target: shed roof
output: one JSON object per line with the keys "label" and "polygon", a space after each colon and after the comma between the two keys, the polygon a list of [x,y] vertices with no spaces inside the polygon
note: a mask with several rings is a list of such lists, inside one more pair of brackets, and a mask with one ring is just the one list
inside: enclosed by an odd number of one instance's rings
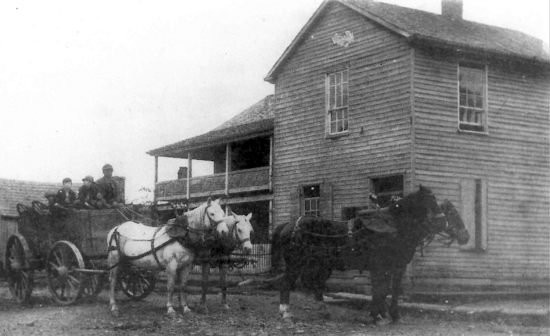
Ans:
{"label": "shed roof", "polygon": [[538,62],[550,63],[550,56],[545,51],[541,40],[519,31],[488,25],[461,19],[455,19],[449,16],[368,0],[325,0],[284,52],[267,75],[265,81],[273,82],[280,68],[290,56],[294,50],[300,43],[304,36],[314,24],[327,5],[331,3],[340,3],[412,42],[420,41],[436,45],[450,46],[492,54],[497,54],[502,56],[526,59]]}
{"label": "shed roof", "polygon": [[[274,118],[273,105],[273,95],[269,95],[264,98],[214,129],[206,133],[146,152],[152,156],[173,157],[179,158],[186,157],[189,150],[201,148],[211,147],[233,141],[241,140],[252,137],[273,132],[273,122]],[[195,158],[201,159],[195,155]]]}
{"label": "shed roof", "polygon": [[55,192],[63,185],[60,183],[50,183],[4,179],[0,179],[0,216],[8,216],[13,217],[18,216],[16,205],[20,203],[30,206],[32,201],[37,200],[42,202],[46,202],[45,194],[49,192]]}

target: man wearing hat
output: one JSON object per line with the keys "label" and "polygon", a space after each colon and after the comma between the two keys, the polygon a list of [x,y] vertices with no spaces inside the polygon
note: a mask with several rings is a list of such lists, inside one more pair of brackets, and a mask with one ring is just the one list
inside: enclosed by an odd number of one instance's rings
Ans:
{"label": "man wearing hat", "polygon": [[88,175],[82,179],[83,185],[79,189],[78,198],[75,203],[78,207],[89,209],[93,209],[97,208],[98,204],[98,197],[99,189],[94,181],[93,177]]}
{"label": "man wearing hat", "polygon": [[113,178],[113,168],[111,164],[106,164],[102,167],[103,175],[105,175],[96,182],[99,191],[98,196],[98,206],[102,208],[110,208],[114,206],[118,206],[119,198],[119,193],[117,185]]}
{"label": "man wearing hat", "polygon": [[72,181],[69,177],[62,179],[63,187],[56,192],[55,202],[54,206],[62,207],[64,208],[73,206],[76,196],[75,192],[71,189],[72,187]]}

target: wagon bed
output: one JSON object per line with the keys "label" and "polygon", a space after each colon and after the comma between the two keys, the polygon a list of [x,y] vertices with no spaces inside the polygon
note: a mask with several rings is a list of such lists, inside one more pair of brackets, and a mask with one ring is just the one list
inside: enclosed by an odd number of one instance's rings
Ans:
{"label": "wagon bed", "polygon": [[[32,292],[35,271],[46,271],[48,276],[48,287],[55,301],[64,305],[73,303],[82,296],[96,296],[102,288],[104,277],[108,271],[107,262],[107,235],[112,228],[132,218],[133,213],[120,209],[84,210],[51,208],[35,200],[30,207],[20,204],[16,205],[19,215],[17,232],[8,238],[4,263],[9,287],[13,297],[21,304],[29,300]],[[119,284],[124,293],[133,299],[141,299],[153,291],[155,280],[154,276],[128,267],[122,273]]]}

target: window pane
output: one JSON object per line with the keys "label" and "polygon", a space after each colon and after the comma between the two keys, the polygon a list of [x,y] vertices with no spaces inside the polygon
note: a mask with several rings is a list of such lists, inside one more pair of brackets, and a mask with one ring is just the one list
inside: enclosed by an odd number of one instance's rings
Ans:
{"label": "window pane", "polygon": [[330,86],[334,86],[335,84],[335,74],[330,74],[329,77],[329,84]]}
{"label": "window pane", "polygon": [[336,106],[338,107],[342,105],[342,97],[341,86],[337,86],[339,87],[336,87]]}
{"label": "window pane", "polygon": [[348,86],[346,83],[343,87],[343,99],[342,106],[347,106],[348,104]]}
{"label": "window pane", "polygon": [[479,108],[483,108],[483,102],[482,97],[481,95],[477,95],[476,98],[476,107]]}
{"label": "window pane", "polygon": [[330,121],[333,122],[336,120],[336,111],[332,111],[331,113],[330,111]]}

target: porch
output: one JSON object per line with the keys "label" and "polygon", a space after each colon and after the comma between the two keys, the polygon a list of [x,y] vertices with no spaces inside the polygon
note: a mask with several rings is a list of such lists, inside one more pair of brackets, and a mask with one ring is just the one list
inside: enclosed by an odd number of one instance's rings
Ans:
{"label": "porch", "polygon": [[[251,194],[263,194],[270,193],[272,188],[272,134],[267,134],[244,139],[200,148],[186,149],[179,153],[173,152],[165,156],[176,160],[180,160],[181,164],[178,171],[172,170],[173,176],[178,178],[159,181],[159,156],[155,156],[155,188],[154,195],[156,201],[191,201],[207,197],[232,196]],[[194,176],[194,171],[198,167],[196,172],[198,176]]]}

